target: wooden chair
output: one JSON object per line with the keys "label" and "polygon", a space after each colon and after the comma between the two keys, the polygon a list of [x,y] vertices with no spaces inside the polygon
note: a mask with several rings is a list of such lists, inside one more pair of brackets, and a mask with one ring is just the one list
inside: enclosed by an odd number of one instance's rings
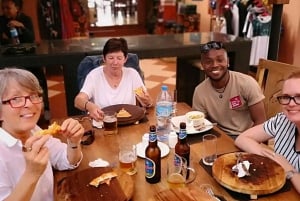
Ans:
{"label": "wooden chair", "polygon": [[279,112],[281,112],[281,107],[279,103],[277,101],[276,96],[280,93],[282,88],[283,80],[293,72],[298,71],[300,71],[300,67],[284,63],[264,59],[260,59],[256,75],[256,79],[261,87],[263,92],[265,96],[265,100],[264,100],[267,119],[273,116]]}

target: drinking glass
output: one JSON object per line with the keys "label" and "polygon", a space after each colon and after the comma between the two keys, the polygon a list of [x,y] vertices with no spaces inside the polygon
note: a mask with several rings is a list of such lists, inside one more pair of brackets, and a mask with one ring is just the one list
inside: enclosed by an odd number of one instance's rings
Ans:
{"label": "drinking glass", "polygon": [[207,134],[203,136],[203,155],[202,160],[205,165],[207,165],[212,166],[217,157],[217,137],[215,135],[211,134]]}
{"label": "drinking glass", "polygon": [[183,158],[177,155],[171,155],[168,161],[167,166],[167,181],[169,188],[178,188],[187,186],[185,185],[194,181],[196,177],[196,171],[192,168],[187,166],[187,161]]}
{"label": "drinking glass", "polygon": [[137,173],[137,169],[136,164],[137,158],[136,145],[125,144],[121,144],[120,146],[119,155],[119,165],[120,169],[130,175],[133,175]]}
{"label": "drinking glass", "polygon": [[116,112],[114,111],[105,111],[104,114],[103,122],[104,130],[104,134],[108,135],[117,134],[118,132],[117,123],[117,119]]}

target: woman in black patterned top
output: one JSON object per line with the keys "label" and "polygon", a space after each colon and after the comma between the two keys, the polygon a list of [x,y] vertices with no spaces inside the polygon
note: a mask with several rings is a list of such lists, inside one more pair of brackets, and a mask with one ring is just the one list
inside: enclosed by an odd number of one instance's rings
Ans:
{"label": "woman in black patterned top", "polygon": [[[298,193],[300,194],[300,173],[299,175],[300,167],[300,86],[300,71],[291,74],[284,82],[281,94],[277,96],[277,100],[282,106],[283,112],[279,113],[262,124],[256,126],[249,129],[244,132],[236,139],[235,144],[240,148],[248,152],[268,157],[275,161],[283,167],[286,173],[286,178],[290,179]],[[273,138],[274,138],[274,150],[273,150],[261,143]]]}

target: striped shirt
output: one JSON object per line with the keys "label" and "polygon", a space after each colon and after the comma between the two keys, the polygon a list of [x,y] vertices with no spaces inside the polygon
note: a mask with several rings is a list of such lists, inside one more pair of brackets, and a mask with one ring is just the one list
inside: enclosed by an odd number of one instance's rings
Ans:
{"label": "striped shirt", "polygon": [[297,153],[295,148],[296,136],[296,125],[288,119],[284,113],[278,113],[277,115],[271,118],[267,121],[264,124],[264,128],[265,132],[275,138],[274,149],[276,153],[283,155],[298,172],[300,172],[300,152]]}

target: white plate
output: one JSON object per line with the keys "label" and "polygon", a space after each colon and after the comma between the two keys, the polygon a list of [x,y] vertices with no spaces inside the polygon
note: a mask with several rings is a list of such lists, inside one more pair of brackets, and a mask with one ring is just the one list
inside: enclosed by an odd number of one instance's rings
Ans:
{"label": "white plate", "polygon": [[[142,158],[145,158],[145,150],[147,146],[147,144],[144,144],[141,142],[136,145],[137,153],[137,155]],[[169,149],[168,145],[164,144],[166,143],[158,142],[158,145],[161,151],[161,158],[162,158],[168,155],[170,149]]]}
{"label": "white plate", "polygon": [[[172,117],[171,121],[172,123],[173,128],[175,131],[179,131],[178,130],[180,123],[181,122],[186,122],[186,126],[187,134],[196,134],[204,132],[209,130],[213,128],[213,126],[211,122],[209,120],[205,119],[204,120],[205,125],[208,125],[206,126],[202,129],[200,130],[196,130],[192,125],[188,125],[187,122],[186,116],[184,115],[181,116],[178,116]],[[178,128],[174,128],[173,124],[174,125],[176,125],[174,126]]]}

